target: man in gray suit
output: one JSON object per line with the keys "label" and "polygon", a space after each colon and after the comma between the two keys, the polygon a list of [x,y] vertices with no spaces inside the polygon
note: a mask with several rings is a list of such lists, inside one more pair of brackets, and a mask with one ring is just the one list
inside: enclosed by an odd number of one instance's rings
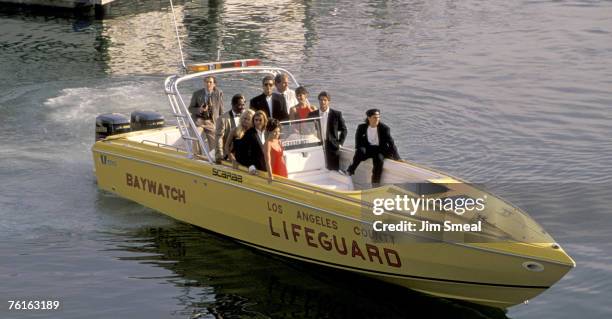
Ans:
{"label": "man in gray suit", "polygon": [[221,160],[227,160],[227,154],[224,154],[224,145],[232,130],[239,125],[239,118],[245,107],[245,97],[241,94],[237,94],[233,96],[231,101],[232,109],[225,113],[218,119],[216,123],[215,146],[215,159],[217,163],[221,163]]}
{"label": "man in gray suit", "polygon": [[189,106],[189,110],[196,125],[203,128],[203,133],[206,137],[210,149],[213,149],[215,141],[215,126],[218,119],[223,113],[223,93],[216,85],[216,80],[214,76],[209,76],[204,79],[204,88],[198,90],[193,93]]}

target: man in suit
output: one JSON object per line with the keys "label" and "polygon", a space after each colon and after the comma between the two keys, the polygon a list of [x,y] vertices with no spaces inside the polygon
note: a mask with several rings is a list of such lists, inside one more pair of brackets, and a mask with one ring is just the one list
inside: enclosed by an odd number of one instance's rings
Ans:
{"label": "man in suit", "polygon": [[289,76],[285,73],[280,73],[275,76],[274,82],[275,80],[275,86],[276,88],[275,93],[282,94],[285,99],[288,114],[290,109],[298,104],[295,91],[289,88]]}
{"label": "man in suit", "polygon": [[347,135],[347,129],[341,112],[330,108],[329,106],[331,98],[327,92],[323,91],[318,95],[319,105],[319,109],[309,113],[309,117],[321,117],[321,125],[320,129],[324,143],[324,148],[326,163],[326,168],[330,170],[338,170],[339,168],[340,147],[344,142]]}
{"label": "man in suit", "polygon": [[255,111],[262,110],[268,118],[274,118],[280,121],[284,121],[290,119],[287,110],[285,98],[281,95],[273,92],[274,86],[274,77],[269,75],[264,77],[262,81],[263,89],[263,93],[255,97],[250,100],[250,108]]}
{"label": "man in suit", "polygon": [[352,164],[348,167],[347,172],[349,175],[353,175],[356,169],[361,162],[369,158],[373,159],[372,183],[374,187],[379,184],[383,168],[384,158],[390,158],[396,160],[401,160],[398,152],[390,133],[390,128],[386,125],[380,122],[380,110],[376,109],[371,109],[366,112],[367,118],[365,123],[359,125],[356,131],[355,138],[355,152]]}
{"label": "man in suit", "polygon": [[231,101],[232,109],[225,113],[217,120],[216,127],[215,142],[216,140],[215,149],[215,159],[217,163],[221,163],[221,160],[227,159],[227,154],[224,154],[224,146],[227,139],[233,129],[239,125],[239,118],[245,107],[245,97],[241,94],[237,94],[233,96]]}
{"label": "man in suit", "polygon": [[215,146],[215,128],[217,120],[223,113],[223,93],[216,85],[216,80],[214,76],[209,76],[204,79],[204,88],[198,90],[193,93],[189,106],[189,110],[195,125],[203,128],[203,133],[207,140],[210,150]]}

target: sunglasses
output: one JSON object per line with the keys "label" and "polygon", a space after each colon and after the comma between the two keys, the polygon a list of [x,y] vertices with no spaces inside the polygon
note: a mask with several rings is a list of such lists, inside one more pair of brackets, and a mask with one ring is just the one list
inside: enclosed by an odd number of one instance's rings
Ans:
{"label": "sunglasses", "polygon": [[264,86],[274,86],[274,84],[272,83],[265,83]]}

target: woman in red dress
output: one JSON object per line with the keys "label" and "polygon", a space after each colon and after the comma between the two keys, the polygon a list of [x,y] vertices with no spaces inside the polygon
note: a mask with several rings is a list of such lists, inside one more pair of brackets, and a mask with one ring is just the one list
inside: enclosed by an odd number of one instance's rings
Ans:
{"label": "woman in red dress", "polygon": [[264,145],[264,153],[268,176],[268,181],[272,183],[273,175],[278,175],[286,178],[288,175],[286,165],[283,156],[283,149],[280,140],[281,128],[278,120],[272,119],[268,124],[268,137],[266,142]]}
{"label": "woman in red dress", "polygon": [[298,104],[290,108],[289,116],[290,120],[295,120],[304,119],[308,118],[309,113],[316,110],[315,108],[311,106],[308,100],[308,91],[304,87],[300,86],[295,90],[297,101],[298,99]]}

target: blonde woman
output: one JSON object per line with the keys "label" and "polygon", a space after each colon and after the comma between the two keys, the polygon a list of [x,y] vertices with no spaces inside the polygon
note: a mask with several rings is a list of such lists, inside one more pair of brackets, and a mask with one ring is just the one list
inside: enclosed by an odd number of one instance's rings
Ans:
{"label": "blonde woman", "polygon": [[228,157],[236,169],[238,165],[236,158],[236,151],[244,136],[247,130],[251,128],[252,124],[252,118],[255,113],[254,111],[249,109],[242,112],[239,121],[239,125],[231,131],[229,137],[228,137],[224,146],[224,151],[228,156]]}
{"label": "blonde woman", "polygon": [[237,161],[242,165],[247,166],[250,174],[257,174],[257,170],[266,171],[265,160],[263,152],[263,145],[266,141],[265,136],[265,130],[268,120],[265,111],[259,110],[253,115],[252,122],[252,127],[246,131],[237,148],[235,153]]}
{"label": "blonde woman", "polygon": [[287,169],[283,155],[283,148],[280,140],[281,128],[279,121],[273,118],[269,123],[267,128],[268,136],[266,143],[264,145],[264,153],[269,182],[272,182],[274,174],[279,176],[288,177]]}

